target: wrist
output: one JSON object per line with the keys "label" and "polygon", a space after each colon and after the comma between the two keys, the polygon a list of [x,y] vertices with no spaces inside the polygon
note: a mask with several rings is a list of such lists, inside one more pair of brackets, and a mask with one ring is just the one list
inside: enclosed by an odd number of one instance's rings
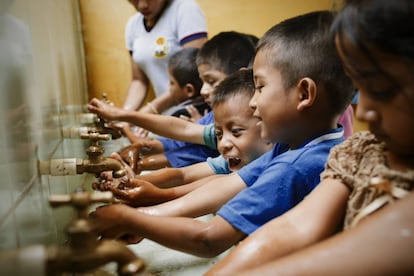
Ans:
{"label": "wrist", "polygon": [[151,113],[155,114],[159,114],[158,110],[153,103],[149,102],[148,101],[147,106],[149,109]]}

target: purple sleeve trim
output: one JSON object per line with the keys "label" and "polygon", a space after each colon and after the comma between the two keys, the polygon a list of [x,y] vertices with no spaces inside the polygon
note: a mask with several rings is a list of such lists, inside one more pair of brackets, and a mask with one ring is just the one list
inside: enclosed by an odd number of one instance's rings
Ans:
{"label": "purple sleeve trim", "polygon": [[198,32],[200,33],[195,33],[185,37],[184,38],[180,40],[180,44],[181,46],[189,42],[200,38],[207,37],[207,32]]}

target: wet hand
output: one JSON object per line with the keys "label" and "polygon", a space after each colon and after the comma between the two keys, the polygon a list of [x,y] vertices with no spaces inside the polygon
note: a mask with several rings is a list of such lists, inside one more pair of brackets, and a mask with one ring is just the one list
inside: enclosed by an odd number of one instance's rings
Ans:
{"label": "wet hand", "polygon": [[90,213],[90,217],[96,227],[96,230],[99,236],[104,239],[117,239],[129,234],[125,225],[127,223],[123,221],[123,215],[129,207],[125,205],[121,204],[112,204],[110,205],[102,206],[97,208],[94,212]]}
{"label": "wet hand", "polygon": [[93,113],[94,113],[107,120],[118,120],[122,114],[126,111],[121,108],[116,107],[112,105],[107,104],[100,100],[96,98],[94,98],[89,102],[88,106],[88,110]]}
{"label": "wet hand", "polygon": [[138,169],[137,162],[139,161],[140,157],[140,153],[143,146],[142,143],[138,142],[130,145],[120,150],[118,154],[123,162],[127,164],[128,168],[129,166],[135,175],[140,173],[139,167]]}
{"label": "wet hand", "polygon": [[155,186],[151,183],[147,181],[138,179],[131,179],[129,182],[122,185],[117,186],[113,185],[109,186],[109,189],[114,195],[117,198],[122,202],[131,206],[137,207],[142,206],[148,206],[152,205],[157,204],[163,201],[165,190],[159,188]]}

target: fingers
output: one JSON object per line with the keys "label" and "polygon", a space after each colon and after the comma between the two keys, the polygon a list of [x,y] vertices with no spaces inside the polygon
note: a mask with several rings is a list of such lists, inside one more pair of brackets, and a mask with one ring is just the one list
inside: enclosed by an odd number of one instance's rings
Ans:
{"label": "fingers", "polygon": [[190,115],[191,121],[195,121],[199,120],[202,116],[202,114],[200,114],[198,110],[192,105],[190,105],[186,107],[186,109]]}
{"label": "fingers", "polygon": [[179,118],[184,120],[192,122],[190,121],[192,121],[190,117],[184,115],[180,115]]}
{"label": "fingers", "polygon": [[140,148],[141,147],[137,147],[134,143],[134,145],[124,148],[120,151],[118,155],[120,156],[122,160],[124,160],[129,167],[127,165],[127,171],[130,166],[131,172],[133,175],[138,174],[137,169],[137,162],[139,158]]}
{"label": "fingers", "polygon": [[98,107],[100,106],[101,102],[99,99],[95,98],[91,99],[91,100],[87,106],[89,111],[92,112],[96,112]]}
{"label": "fingers", "polygon": [[126,234],[121,237],[120,236],[120,241],[121,240],[128,244],[136,244],[143,240],[143,238],[132,234]]}
{"label": "fingers", "polygon": [[148,137],[149,133],[149,131],[143,128],[139,128],[141,127],[137,128],[134,131],[134,135],[139,138],[144,138]]}

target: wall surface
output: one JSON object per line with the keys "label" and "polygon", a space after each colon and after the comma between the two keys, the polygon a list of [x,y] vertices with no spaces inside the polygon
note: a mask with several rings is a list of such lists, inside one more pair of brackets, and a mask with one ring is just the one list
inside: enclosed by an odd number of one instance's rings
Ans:
{"label": "wall surface", "polygon": [[78,4],[77,0],[0,0],[0,176],[0,250],[5,250],[23,247],[34,244],[48,244],[64,241],[62,228],[68,221],[68,211],[62,210],[52,211],[48,203],[48,195],[58,193],[68,193],[80,184],[83,179],[79,176],[70,177],[60,177],[38,176],[37,160],[45,160],[58,156],[69,156],[74,153],[83,158],[84,143],[79,140],[64,143],[61,133],[62,128],[70,124],[74,108],[80,110],[82,105],[86,103],[86,88]]}

